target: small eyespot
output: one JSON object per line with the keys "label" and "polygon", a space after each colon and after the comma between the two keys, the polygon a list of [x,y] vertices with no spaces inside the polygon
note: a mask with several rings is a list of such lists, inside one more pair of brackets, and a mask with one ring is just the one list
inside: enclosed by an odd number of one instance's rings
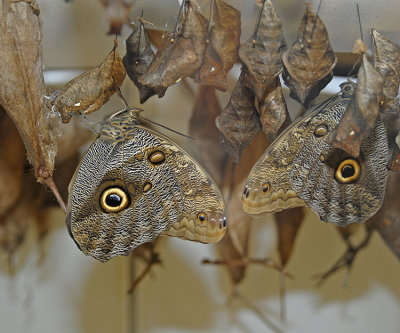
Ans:
{"label": "small eyespot", "polygon": [[270,185],[267,183],[265,183],[262,187],[262,191],[263,193],[267,193],[270,189]]}
{"label": "small eyespot", "polygon": [[200,222],[203,222],[207,220],[207,215],[204,213],[199,213],[197,217]]}
{"label": "small eyespot", "polygon": [[328,127],[324,124],[320,124],[315,128],[314,132],[314,136],[318,137],[322,137],[326,135],[328,132]]}
{"label": "small eyespot", "polygon": [[143,192],[145,193],[149,191],[152,187],[152,184],[149,182],[148,182],[144,184],[143,188]]}
{"label": "small eyespot", "polygon": [[161,151],[153,151],[148,157],[149,162],[154,165],[158,165],[162,164],[165,160],[165,154]]}
{"label": "small eyespot", "polygon": [[103,210],[107,213],[115,213],[119,212],[128,206],[129,200],[128,196],[124,190],[119,187],[109,187],[103,191],[100,197],[100,205]]}
{"label": "small eyespot", "polygon": [[336,169],[335,176],[336,179],[340,182],[345,184],[353,182],[358,180],[360,176],[361,170],[361,169],[360,165],[358,161],[354,159],[347,159],[342,161]]}

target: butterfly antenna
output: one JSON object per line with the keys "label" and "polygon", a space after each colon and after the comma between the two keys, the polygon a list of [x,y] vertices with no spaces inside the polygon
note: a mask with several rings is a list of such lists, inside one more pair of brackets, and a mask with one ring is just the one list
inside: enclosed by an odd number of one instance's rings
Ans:
{"label": "butterfly antenna", "polygon": [[190,136],[174,130],[166,126],[156,122],[144,117],[140,117],[147,121],[161,127],[170,131],[184,137],[194,140],[196,140],[197,139]]}
{"label": "butterfly antenna", "polygon": [[253,41],[252,40],[253,44],[253,48],[255,47],[256,39],[257,41],[257,36],[260,25],[261,20],[263,11],[264,9],[265,4],[265,0],[263,0],[263,1],[260,13],[259,14],[258,20],[255,28]]}

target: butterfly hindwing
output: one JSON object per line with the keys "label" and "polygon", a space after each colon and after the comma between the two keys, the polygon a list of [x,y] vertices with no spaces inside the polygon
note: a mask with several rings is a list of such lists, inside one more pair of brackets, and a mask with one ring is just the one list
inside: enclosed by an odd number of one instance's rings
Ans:
{"label": "butterfly hindwing", "polygon": [[[331,100],[327,105],[310,113],[294,123],[270,146],[250,173],[243,198],[243,206],[245,210],[251,213],[273,212],[299,205],[303,202],[317,213],[322,221],[331,222],[343,226],[353,222],[363,222],[375,213],[380,207],[383,201],[388,172],[386,168],[388,157],[388,146],[386,134],[382,121],[378,119],[375,127],[362,142],[360,156],[356,159],[339,149],[333,148],[330,143],[331,137],[344,113],[352,95],[349,91],[354,92],[354,84],[349,82],[342,85],[342,94]],[[268,184],[268,189],[263,190],[263,184]],[[346,85],[351,88],[345,94]],[[292,195],[289,201],[287,193]]]}
{"label": "butterfly hindwing", "polygon": [[225,206],[222,196],[215,184],[191,157],[169,139],[161,134],[134,123],[135,119],[129,114],[123,114],[104,126],[100,135],[94,142],[85,155],[72,180],[70,186],[67,223],[72,237],[84,253],[92,256],[101,261],[106,261],[117,255],[127,255],[142,243],[153,241],[160,233],[205,243],[220,241],[226,229]]}

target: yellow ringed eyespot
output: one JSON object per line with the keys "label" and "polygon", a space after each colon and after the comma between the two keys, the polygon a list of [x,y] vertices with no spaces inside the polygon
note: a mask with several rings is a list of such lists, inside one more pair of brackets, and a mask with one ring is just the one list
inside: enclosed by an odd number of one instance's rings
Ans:
{"label": "yellow ringed eyespot", "polygon": [[340,182],[345,184],[350,183],[356,181],[360,177],[361,169],[359,162],[355,159],[346,159],[341,162],[337,168],[335,174],[335,178]]}
{"label": "yellow ringed eyespot", "polygon": [[119,187],[110,187],[105,189],[102,193],[100,197],[100,205],[103,210],[108,213],[116,213],[121,211],[129,205],[129,199],[127,194],[124,190]]}
{"label": "yellow ringed eyespot", "polygon": [[207,215],[204,213],[199,213],[197,217],[200,222],[203,222],[207,220]]}
{"label": "yellow ringed eyespot", "polygon": [[262,187],[262,189],[261,187],[263,193],[267,193],[270,189],[270,185],[267,183],[265,183]]}

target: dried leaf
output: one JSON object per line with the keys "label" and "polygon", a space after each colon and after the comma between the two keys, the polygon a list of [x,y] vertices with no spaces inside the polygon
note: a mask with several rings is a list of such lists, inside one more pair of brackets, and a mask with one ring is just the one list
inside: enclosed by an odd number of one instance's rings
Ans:
{"label": "dried leaf", "polygon": [[24,146],[19,134],[12,121],[0,106],[0,217],[5,215],[10,208],[15,204],[16,204],[22,190],[22,176],[24,167],[26,162]]}
{"label": "dried leaf", "polygon": [[63,122],[69,122],[73,114],[78,113],[88,114],[97,110],[105,104],[109,99],[120,87],[126,75],[125,69],[121,59],[117,51],[117,43],[115,39],[113,49],[98,67],[96,67],[89,71],[82,74],[70,81],[60,90],[55,92],[50,98],[51,103],[54,107],[61,115]]}
{"label": "dried leaf", "polygon": [[380,34],[374,29],[371,32],[373,38],[374,52],[374,64],[376,69],[384,76],[385,80],[383,88],[383,99],[381,103],[381,109],[384,111],[395,111],[396,113],[400,113],[400,105],[397,96],[398,96],[400,80],[400,46],[394,43]]}
{"label": "dried leaf", "polygon": [[384,81],[383,77],[372,65],[368,60],[366,55],[364,55],[362,64],[358,72],[357,85],[356,90],[336,130],[333,140],[333,146],[341,149],[347,152],[354,157],[359,157],[360,145],[361,141],[375,125],[379,113]]}
{"label": "dried leaf", "polygon": [[291,122],[290,117],[285,100],[283,94],[279,77],[277,75],[270,84],[263,100],[258,102],[258,108],[260,115],[260,121],[262,129],[268,140],[273,141],[276,137],[280,130],[286,127]]}
{"label": "dried leaf", "polygon": [[254,95],[252,91],[243,84],[245,74],[242,72],[237,83],[233,89],[230,101],[224,110],[216,119],[216,125],[221,133],[221,143],[224,149],[233,157],[236,162],[239,160],[240,153],[245,146],[252,140],[259,130],[260,126],[257,111],[254,105]]}
{"label": "dried leaf", "polygon": [[65,205],[58,193],[52,178],[56,153],[57,149],[50,115],[43,102],[43,97],[45,93],[45,88],[43,76],[43,66],[41,56],[41,29],[39,17],[39,8],[35,0],[27,1],[1,1],[0,6],[0,11],[2,15],[0,34],[0,52],[2,60],[0,66],[0,103],[14,122],[24,143],[29,161],[33,165],[37,180],[50,188],[57,198],[61,206],[65,209]]}
{"label": "dried leaf", "polygon": [[205,43],[207,32],[207,21],[192,5],[190,1],[184,0],[182,5],[184,7],[179,18],[177,31],[167,35],[164,39],[153,61],[148,68],[147,72],[139,79],[139,83],[152,88],[156,91],[160,98],[164,95],[166,88],[174,84],[182,79],[192,75],[200,68],[205,47]]}
{"label": "dried leaf", "polygon": [[115,34],[119,35],[121,32],[122,26],[129,21],[129,15],[132,9],[132,4],[133,4],[132,0],[99,0],[102,5],[106,8],[106,16],[109,22],[109,29],[108,34],[115,35]]}
{"label": "dried leaf", "polygon": [[400,261],[400,206],[398,203],[398,199],[400,195],[400,174],[396,172],[389,172],[389,174],[384,202],[381,208],[376,215],[371,218],[371,225],[373,229],[377,230],[385,242],[398,258]]}
{"label": "dried leaf", "polygon": [[255,31],[245,44],[241,45],[239,51],[239,55],[244,65],[244,70],[246,75],[244,84],[252,90],[259,102],[265,99],[265,96],[268,92],[272,81],[281,73],[282,69],[281,57],[287,47],[284,39],[281,22],[270,0],[266,0],[263,4],[258,22]]}
{"label": "dried leaf", "polygon": [[208,171],[218,186],[222,185],[222,181],[224,166],[227,157],[225,153],[218,144],[219,133],[215,123],[215,118],[222,112],[214,88],[210,86],[200,86],[198,91],[196,100],[189,123],[189,134],[195,138],[194,147],[194,153],[196,158]]}
{"label": "dried leaf", "polygon": [[299,229],[303,221],[305,214],[303,207],[298,207],[294,208],[288,209],[275,213],[274,216],[278,232],[278,250],[280,257],[281,265],[285,267],[292,254],[296,237]]}
{"label": "dried leaf", "polygon": [[202,64],[195,76],[195,81],[204,85],[210,85],[222,91],[228,90],[227,74],[237,59],[237,52],[240,42],[241,25],[240,18],[240,12],[228,4],[221,0],[214,0],[213,4],[214,18],[214,24],[209,33]]}
{"label": "dried leaf", "polygon": [[143,21],[139,21],[139,26],[135,26],[133,31],[127,39],[126,42],[126,48],[127,52],[123,59],[124,66],[129,77],[139,90],[140,98],[140,103],[144,103],[147,99],[156,94],[156,92],[153,88],[142,85],[139,81],[140,77],[146,72],[148,67],[154,59],[154,53],[151,48],[149,38],[142,22]]}
{"label": "dried leaf", "polygon": [[298,31],[297,41],[284,53],[282,58],[283,68],[283,78],[286,84],[290,89],[290,96],[307,108],[311,101],[318,96],[319,92],[329,83],[333,75],[332,70],[336,63],[336,57],[330,45],[326,28],[322,21],[312,8],[312,3],[305,3],[305,12]]}

